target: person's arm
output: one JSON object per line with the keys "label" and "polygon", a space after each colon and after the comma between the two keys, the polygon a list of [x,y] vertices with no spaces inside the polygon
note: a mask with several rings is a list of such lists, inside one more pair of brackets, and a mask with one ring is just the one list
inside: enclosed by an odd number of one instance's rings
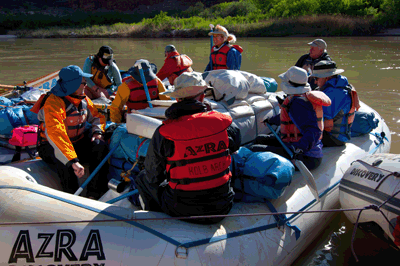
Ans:
{"label": "person's arm", "polygon": [[227,56],[227,65],[228,69],[233,70],[240,70],[241,64],[241,54],[237,49],[233,48],[232,48],[228,51]]}
{"label": "person's arm", "polygon": [[235,122],[231,122],[233,123],[227,128],[227,130],[229,141],[229,149],[231,154],[238,150],[240,148],[241,142],[241,135],[239,127],[237,126]]}
{"label": "person's arm", "polygon": [[109,89],[113,92],[115,92],[122,83],[122,79],[120,71],[117,65],[113,62],[112,63],[110,66],[111,75],[113,82],[113,83]]}
{"label": "person's arm", "polygon": [[146,177],[149,184],[157,189],[161,183],[167,178],[166,175],[167,157],[171,157],[174,152],[174,146],[173,142],[165,138],[160,134],[159,130],[159,126],[154,133],[148,148],[144,164],[147,173]]}
{"label": "person's arm", "polygon": [[45,124],[45,134],[48,141],[50,145],[54,148],[54,152],[55,156],[58,160],[64,164],[69,167],[74,163],[79,161],[77,155],[71,142],[68,136],[64,121],[66,118],[65,105],[64,101],[60,98],[54,95],[50,95],[47,99],[43,107],[44,118]]}
{"label": "person's arm", "polygon": [[[87,57],[86,59],[82,70],[84,73],[91,74],[92,60],[91,61],[90,57]],[[96,86],[92,79],[88,78],[86,78],[87,86],[91,88],[94,88],[92,87]]]}
{"label": "person's arm", "polygon": [[122,119],[122,111],[124,107],[124,106],[128,100],[130,95],[130,91],[127,84],[123,82],[118,88],[117,93],[114,100],[112,102],[110,108],[110,120],[115,123],[121,123]]}
{"label": "person's arm", "polygon": [[104,135],[105,131],[106,123],[106,119],[104,115],[100,113],[89,98],[90,97],[86,97],[85,100],[87,101],[88,107],[88,121],[92,126],[92,133],[93,137],[100,139],[104,139],[101,137]]}
{"label": "person's arm", "polygon": [[309,151],[313,147],[315,146],[319,139],[322,133],[318,125],[316,114],[311,103],[307,101],[299,100],[292,100],[289,115],[295,125],[296,125],[303,135],[299,142],[293,144],[294,147],[303,150],[303,152]]}
{"label": "person's arm", "polygon": [[[167,58],[164,63],[164,64],[160,70],[158,71],[156,75],[161,81],[168,77],[172,74],[172,70],[173,70],[175,66],[173,66],[171,60],[173,59]],[[172,83],[171,85],[173,85]]]}
{"label": "person's arm", "polygon": [[302,68],[305,60],[308,56],[310,54],[304,54],[306,55],[302,55],[298,60],[295,65],[296,66]]}

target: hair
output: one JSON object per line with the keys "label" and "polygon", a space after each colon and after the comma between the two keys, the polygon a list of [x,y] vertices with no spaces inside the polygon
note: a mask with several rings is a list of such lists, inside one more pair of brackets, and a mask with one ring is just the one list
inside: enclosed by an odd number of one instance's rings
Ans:
{"label": "hair", "polygon": [[217,24],[215,28],[218,32],[219,31],[226,33],[222,36],[224,36],[224,40],[228,42],[229,43],[235,43],[236,41],[236,36],[232,34],[229,34],[228,30],[224,27],[218,24],[218,26]]}

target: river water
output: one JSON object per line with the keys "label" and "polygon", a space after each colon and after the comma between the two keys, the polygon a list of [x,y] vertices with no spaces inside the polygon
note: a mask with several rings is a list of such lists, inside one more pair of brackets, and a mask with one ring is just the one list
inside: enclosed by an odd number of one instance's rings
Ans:
{"label": "river water", "polygon": [[[44,75],[60,69],[65,66],[73,64],[79,65],[82,69],[85,58],[89,55],[97,52],[101,45],[110,45],[114,49],[115,58],[120,69],[127,70],[134,64],[135,60],[143,58],[157,65],[159,70],[164,62],[164,47],[169,44],[175,45],[179,52],[189,55],[194,63],[193,67],[195,71],[203,72],[207,64],[210,48],[210,38],[192,39],[76,39],[0,39],[0,84],[7,85],[15,85]],[[400,37],[392,36],[383,37],[330,37],[324,38],[328,46],[327,51],[338,67],[346,70],[343,74],[356,89],[361,100],[376,110],[384,119],[390,128],[392,136],[391,153],[400,153],[400,114],[399,110],[400,78]],[[314,39],[310,37],[287,37],[285,38],[239,38],[237,43],[244,48],[242,63],[242,70],[262,76],[271,77],[280,82],[278,75],[286,71],[290,66],[294,65],[300,56],[308,52],[310,47],[306,44]],[[353,259],[349,248],[353,227],[343,214],[337,214],[331,225],[303,254],[293,265],[359,265]],[[365,234],[358,229],[355,245],[360,244],[367,248],[360,249],[355,248],[361,262],[375,258],[381,262],[385,259],[390,258],[393,254],[386,244],[378,238]]]}

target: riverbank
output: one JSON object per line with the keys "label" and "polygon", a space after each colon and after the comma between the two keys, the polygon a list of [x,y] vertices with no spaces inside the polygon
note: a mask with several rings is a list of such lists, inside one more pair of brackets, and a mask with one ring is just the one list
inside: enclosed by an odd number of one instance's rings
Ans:
{"label": "riverbank", "polygon": [[[154,20],[145,20],[139,23],[118,23],[111,25],[100,26],[96,25],[92,26],[71,28],[66,28],[56,27],[43,29],[21,30],[8,31],[7,34],[11,35],[15,35],[19,38],[201,38],[206,36],[210,30],[209,24],[218,24],[227,25],[229,32],[234,34],[238,37],[261,37],[310,36],[367,36],[381,34],[391,34],[391,31],[378,24],[371,18],[365,18],[338,16],[310,16],[288,19],[274,19],[262,21],[255,23],[241,23],[232,24],[227,20],[208,21],[200,18],[192,18],[188,21],[184,21],[166,16],[161,14],[159,18],[156,16]],[[165,21],[162,23],[156,23],[153,21]]]}

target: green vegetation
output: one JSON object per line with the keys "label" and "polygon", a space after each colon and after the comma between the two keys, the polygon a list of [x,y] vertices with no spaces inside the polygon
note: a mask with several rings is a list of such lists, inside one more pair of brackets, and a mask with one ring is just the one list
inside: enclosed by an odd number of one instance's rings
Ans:
{"label": "green vegetation", "polygon": [[209,24],[220,24],[225,26],[238,37],[247,36],[282,36],[297,35],[318,36],[369,35],[376,33],[385,28],[400,26],[400,0],[240,0],[240,1],[220,3],[207,8],[203,3],[199,2],[184,11],[173,10],[147,14],[130,12],[114,11],[89,12],[77,11],[45,13],[41,12],[19,13],[3,10],[3,14],[0,18],[1,27],[11,34],[15,34],[21,37],[109,37],[114,36],[129,37],[205,37],[209,29]]}

